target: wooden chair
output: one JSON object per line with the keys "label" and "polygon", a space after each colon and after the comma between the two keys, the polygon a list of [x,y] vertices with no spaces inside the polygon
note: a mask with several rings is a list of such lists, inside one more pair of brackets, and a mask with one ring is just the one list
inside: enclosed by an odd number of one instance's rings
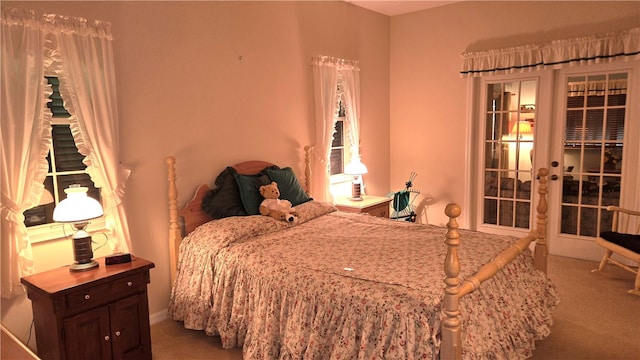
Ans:
{"label": "wooden chair", "polygon": [[[607,264],[610,263],[636,274],[634,288],[628,291],[629,293],[640,296],[640,272],[637,270],[640,265],[640,211],[636,211],[608,205],[607,210],[613,212],[612,231],[602,232],[595,242],[606,250],[597,270],[593,271],[602,271]],[[635,262],[636,267],[629,266],[611,257],[614,253]]]}

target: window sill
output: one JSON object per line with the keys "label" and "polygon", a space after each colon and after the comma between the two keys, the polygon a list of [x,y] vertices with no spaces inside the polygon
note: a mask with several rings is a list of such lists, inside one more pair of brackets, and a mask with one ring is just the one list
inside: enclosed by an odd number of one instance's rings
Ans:
{"label": "window sill", "polygon": [[[352,183],[353,177],[348,175],[342,174],[339,174],[331,176],[330,181],[330,191],[333,197],[336,198],[350,196],[352,193]],[[363,186],[362,191],[364,195],[364,188]]]}
{"label": "window sill", "polygon": [[346,183],[351,183],[352,179],[352,176],[347,175],[343,174],[338,174],[330,176],[330,184],[333,185],[338,185]]}
{"label": "window sill", "polygon": [[[55,223],[46,224],[28,227],[27,230],[31,244],[35,244],[36,243],[63,239],[71,237],[75,231],[75,229],[71,224]],[[89,222],[86,231],[93,235],[97,233],[106,233],[106,227],[104,217]]]}

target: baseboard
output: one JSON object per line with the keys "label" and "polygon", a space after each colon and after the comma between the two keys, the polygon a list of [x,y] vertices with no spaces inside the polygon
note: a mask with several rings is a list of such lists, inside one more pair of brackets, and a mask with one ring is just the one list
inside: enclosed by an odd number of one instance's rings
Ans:
{"label": "baseboard", "polygon": [[163,310],[152,314],[151,313],[149,317],[150,323],[150,325],[153,325],[167,319],[168,317],[168,311],[169,310],[165,309]]}

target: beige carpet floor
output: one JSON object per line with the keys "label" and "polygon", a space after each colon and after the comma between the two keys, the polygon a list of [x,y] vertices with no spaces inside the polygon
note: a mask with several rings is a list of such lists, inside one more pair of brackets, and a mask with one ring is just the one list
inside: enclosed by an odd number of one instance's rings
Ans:
{"label": "beige carpet floor", "polygon": [[[591,273],[598,263],[555,256],[549,256],[549,275],[556,285],[562,298],[560,304],[554,313],[555,324],[549,337],[536,343],[537,348],[534,353],[533,360],[640,360],[640,297],[626,293],[633,285],[633,275],[612,265],[608,266],[603,273]],[[194,359],[242,360],[242,349],[222,349],[219,338],[206,336],[204,332],[184,329],[181,322],[167,320],[154,324],[151,328],[153,355],[155,360]]]}

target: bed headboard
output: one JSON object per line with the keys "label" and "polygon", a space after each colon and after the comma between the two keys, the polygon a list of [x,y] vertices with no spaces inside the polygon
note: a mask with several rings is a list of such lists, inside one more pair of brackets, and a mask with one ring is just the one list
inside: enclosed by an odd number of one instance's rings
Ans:
{"label": "bed headboard", "polygon": [[[181,208],[178,207],[178,194],[176,182],[175,157],[171,156],[166,158],[168,170],[168,177],[169,187],[168,191],[169,201],[169,241],[171,276],[172,285],[176,274],[180,243],[184,237],[200,225],[212,220],[212,217],[202,209],[202,203],[205,196],[211,188],[206,184],[202,184],[197,188],[193,197]],[[274,164],[266,161],[256,160],[242,162],[232,166],[238,174],[249,175],[253,175]],[[305,192],[310,196],[311,182],[311,158],[312,146],[305,146],[305,166],[304,177]]]}

